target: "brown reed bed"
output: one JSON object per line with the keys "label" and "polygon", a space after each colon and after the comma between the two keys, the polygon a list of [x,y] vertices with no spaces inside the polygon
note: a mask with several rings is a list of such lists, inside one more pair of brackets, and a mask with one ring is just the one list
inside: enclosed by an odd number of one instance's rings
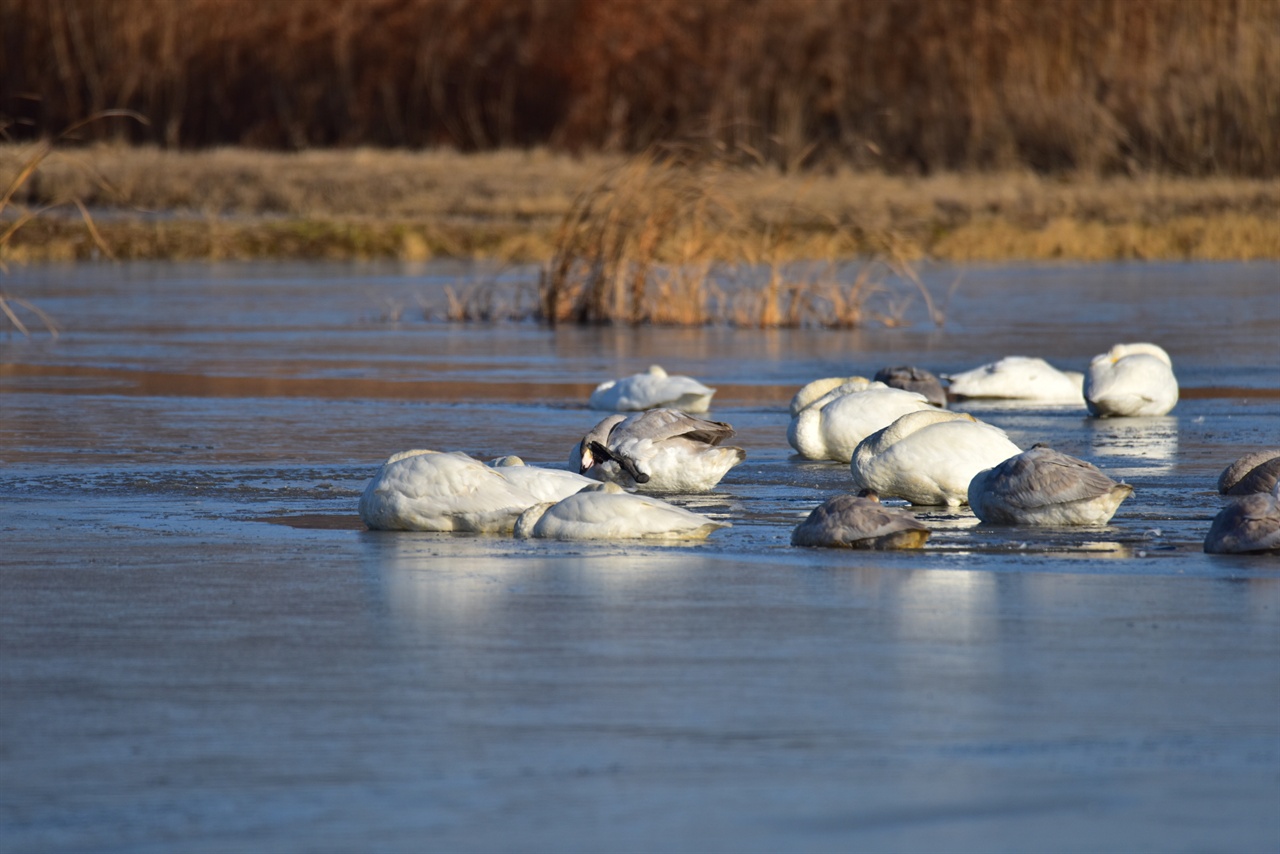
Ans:
{"label": "brown reed bed", "polygon": [[324,146],[447,147],[473,151],[543,146],[566,152],[639,152],[656,143],[696,139],[758,154],[781,169],[846,166],[888,174],[928,175],[954,171],[1031,169],[1039,173],[1277,176],[1280,172],[1280,50],[1280,0],[791,0],[753,3],[734,0],[330,0],[304,3],[245,0],[0,0],[0,129],[14,139],[35,139],[102,109],[127,108],[147,116],[152,124],[95,125],[85,137],[187,148],[234,145],[297,151]]}

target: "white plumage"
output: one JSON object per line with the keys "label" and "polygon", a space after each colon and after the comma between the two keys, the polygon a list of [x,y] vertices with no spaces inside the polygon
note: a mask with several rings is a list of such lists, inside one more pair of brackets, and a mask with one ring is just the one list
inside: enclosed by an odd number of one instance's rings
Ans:
{"label": "white plumage", "polygon": [[530,506],[547,500],[559,500],[595,482],[574,472],[519,465],[488,466],[461,452],[445,453],[427,450],[410,450],[392,455],[368,484],[359,501],[358,512],[369,529],[481,533],[510,533],[519,515]]}
{"label": "white plumage", "polygon": [[838,387],[799,411],[791,420],[787,435],[789,444],[805,459],[848,462],[859,442],[875,431],[888,425],[906,413],[920,411],[938,411],[919,393],[888,387],[881,383],[873,383],[866,390],[840,394]]}
{"label": "white plumage", "polygon": [[967,502],[969,482],[979,471],[991,467],[1021,451],[1002,430],[966,414],[932,409],[905,414],[888,426],[868,436],[854,451],[850,466],[855,486],[873,490],[882,496],[903,498],[915,504],[958,506]]}
{"label": "white plumage", "polygon": [[630,415],[614,414],[602,420],[575,446],[571,463],[589,477],[648,492],[693,493],[712,490],[732,467],[742,462],[746,455],[744,449],[720,444],[735,433],[728,423],[705,420],[674,409],[664,408]]}
{"label": "white plumage", "polygon": [[956,397],[1035,401],[1043,403],[1084,403],[1082,388],[1084,376],[1077,372],[1063,372],[1039,357],[1009,356],[961,373],[949,375],[949,392]]}
{"label": "white plumage", "polygon": [[708,411],[712,397],[716,390],[708,387],[688,376],[671,376],[661,366],[653,365],[645,372],[601,383],[591,394],[588,402],[589,408],[616,412],[648,410],[663,407],[667,407],[688,412],[700,413]]}
{"label": "white plumage", "polygon": [[1092,464],[1042,445],[1036,446],[975,475],[968,488],[968,501],[976,516],[985,523],[1063,526],[1104,525],[1112,518],[1119,506],[1133,491],[1130,485],[1114,481]]}
{"label": "white plumage", "polygon": [[569,540],[656,539],[703,539],[713,531],[730,525],[684,509],[653,497],[630,494],[614,483],[599,483],[554,503],[541,503],[525,511],[520,517],[515,527],[515,537]]}
{"label": "white plumage", "polygon": [[1167,414],[1178,401],[1179,391],[1169,355],[1157,345],[1148,343],[1116,344],[1107,353],[1099,354],[1091,360],[1084,382],[1084,393],[1089,413],[1099,417],[1116,416],[1157,416]]}
{"label": "white plumage", "polygon": [[790,415],[794,416],[803,409],[813,404],[818,400],[835,392],[836,396],[864,390],[874,385],[878,387],[883,385],[859,376],[849,377],[830,377],[814,380],[801,387],[794,395],[789,406]]}

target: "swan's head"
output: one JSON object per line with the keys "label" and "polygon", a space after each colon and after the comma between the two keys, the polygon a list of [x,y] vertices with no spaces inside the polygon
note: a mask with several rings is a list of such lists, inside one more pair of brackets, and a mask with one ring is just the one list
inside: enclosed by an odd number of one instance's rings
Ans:
{"label": "swan's head", "polygon": [[860,376],[851,377],[831,377],[815,380],[807,384],[797,391],[790,404],[790,412],[793,416],[822,399],[824,405],[836,396],[865,390],[873,385],[872,381]]}
{"label": "swan's head", "polygon": [[506,455],[494,459],[487,464],[491,467],[498,468],[504,467],[521,466],[527,465],[522,458],[515,455]]}
{"label": "swan's head", "polygon": [[1164,349],[1153,343],[1139,342],[1137,343],[1123,343],[1114,345],[1108,352],[1094,357],[1091,364],[1109,363],[1113,364],[1128,356],[1139,355],[1150,355],[1162,361],[1172,367],[1171,359]]}
{"label": "swan's head", "polygon": [[622,414],[613,414],[602,420],[585,435],[575,448],[572,462],[578,466],[578,473],[585,474],[594,466],[605,461],[608,457],[601,453],[601,448],[607,447],[608,439],[613,429],[620,423],[625,420],[627,416]]}
{"label": "swan's head", "polygon": [[516,522],[514,529],[514,537],[520,539],[528,539],[534,536],[533,530],[536,524],[549,509],[554,506],[555,502],[545,502],[531,506],[521,513]]}

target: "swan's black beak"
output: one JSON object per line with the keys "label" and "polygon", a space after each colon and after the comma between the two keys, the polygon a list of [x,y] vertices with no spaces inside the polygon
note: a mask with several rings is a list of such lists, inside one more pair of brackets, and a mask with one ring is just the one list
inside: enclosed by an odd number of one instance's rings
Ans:
{"label": "swan's black beak", "polygon": [[583,457],[585,461],[589,453],[593,460],[610,459],[616,462],[639,484],[648,483],[650,476],[639,470],[633,461],[615,453],[598,441],[592,441],[588,445]]}

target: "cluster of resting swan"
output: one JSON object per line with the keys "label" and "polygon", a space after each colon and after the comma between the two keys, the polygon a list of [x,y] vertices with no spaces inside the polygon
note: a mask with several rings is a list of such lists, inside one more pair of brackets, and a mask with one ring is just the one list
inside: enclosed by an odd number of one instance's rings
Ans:
{"label": "cluster of resting swan", "polygon": [[[942,378],[916,367],[885,368],[871,380],[860,377],[823,378],[807,384],[791,399],[788,441],[802,458],[848,463],[855,489],[818,505],[793,531],[792,545],[885,549],[921,547],[930,531],[906,508],[881,504],[880,497],[902,498],[914,505],[969,505],[980,521],[995,525],[1104,526],[1134,489],[1110,478],[1094,465],[1041,444],[1023,451],[1001,430],[970,415],[946,410],[947,398],[996,398],[1083,405],[1095,417],[1164,415],[1178,401],[1178,386],[1168,353],[1152,343],[1119,344],[1094,358],[1084,374],[1060,371],[1041,359],[1016,356]],[[708,492],[746,456],[744,449],[724,444],[735,432],[729,424],[704,418],[715,390],[689,377],[671,376],[656,365],[647,372],[601,384],[590,396],[589,407],[614,412],[590,429],[573,450],[569,470],[529,466],[511,455],[486,463],[459,452],[412,450],[392,455],[373,478],[359,501],[359,514],[370,529],[513,534],[517,537],[581,540],[649,538],[697,539],[730,525],[677,506],[653,495]],[[1280,552],[1280,449],[1248,453],[1221,474],[1219,491],[1234,498],[1217,514],[1203,545],[1208,553]]]}

